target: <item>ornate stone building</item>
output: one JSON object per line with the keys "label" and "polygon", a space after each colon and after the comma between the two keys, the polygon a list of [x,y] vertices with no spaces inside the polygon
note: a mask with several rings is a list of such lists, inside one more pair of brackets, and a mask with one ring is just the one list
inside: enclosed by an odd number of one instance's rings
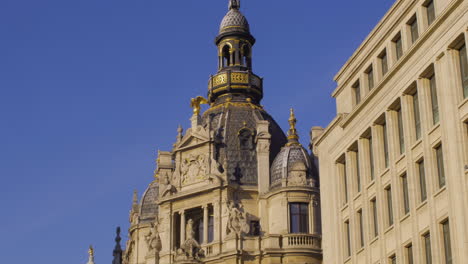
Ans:
{"label": "ornate stone building", "polygon": [[[139,202],[136,193],[130,215],[130,228],[124,251],[119,248],[119,235],[113,264],[201,263],[321,263],[321,236],[319,184],[314,158],[300,145],[295,127],[296,121],[292,109],[289,121],[290,128],[286,136],[279,126],[260,104],[263,96],[263,80],[252,72],[252,49],[256,39],[251,34],[247,20],[239,10],[240,4],[238,0],[230,0],[228,12],[221,23],[219,34],[215,40],[218,50],[218,72],[209,78],[207,99],[200,97],[192,99],[193,114],[190,128],[184,133],[180,127],[172,151],[159,151],[154,178]],[[209,104],[208,110],[201,114],[201,104]]]}

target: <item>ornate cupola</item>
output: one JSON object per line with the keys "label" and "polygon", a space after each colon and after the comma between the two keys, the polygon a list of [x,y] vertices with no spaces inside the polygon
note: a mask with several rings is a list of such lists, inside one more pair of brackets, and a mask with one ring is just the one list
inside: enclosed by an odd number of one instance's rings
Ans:
{"label": "ornate cupola", "polygon": [[262,79],[256,75],[252,73],[252,48],[255,42],[255,38],[251,35],[248,21],[240,11],[240,0],[229,0],[229,10],[221,22],[219,33],[215,40],[218,50],[218,73],[210,78],[209,83],[209,97],[208,99],[210,104],[217,104],[225,102],[226,98],[222,100],[216,100],[224,95],[228,95],[229,101],[244,101],[248,99],[248,101],[258,105],[263,96]]}

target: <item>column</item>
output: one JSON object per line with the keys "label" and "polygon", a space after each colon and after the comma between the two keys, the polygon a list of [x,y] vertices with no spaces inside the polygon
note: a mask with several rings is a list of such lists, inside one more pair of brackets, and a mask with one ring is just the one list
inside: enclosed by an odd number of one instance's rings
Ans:
{"label": "column", "polygon": [[209,222],[208,215],[208,204],[203,206],[203,244],[207,244],[208,242],[208,220]]}
{"label": "column", "polygon": [[181,219],[180,224],[181,224],[180,229],[180,244],[182,245],[185,241],[185,228],[186,226],[185,211],[183,210],[181,211],[180,212]]}

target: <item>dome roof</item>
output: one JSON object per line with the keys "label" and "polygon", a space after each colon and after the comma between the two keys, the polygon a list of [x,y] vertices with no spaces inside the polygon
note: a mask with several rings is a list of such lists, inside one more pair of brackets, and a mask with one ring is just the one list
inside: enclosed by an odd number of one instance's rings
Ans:
{"label": "dome roof", "polygon": [[221,23],[219,32],[220,34],[230,32],[238,32],[249,33],[250,31],[249,24],[247,20],[243,14],[236,8],[231,8],[227,14],[226,14]]}
{"label": "dome roof", "polygon": [[299,144],[295,144],[291,145],[287,145],[283,147],[274,160],[271,167],[270,176],[270,184],[272,187],[276,187],[281,184],[282,180],[287,178],[291,176],[291,171],[296,170],[302,170],[306,171],[306,177],[311,179],[311,170],[312,164],[309,156],[306,150]]}
{"label": "dome roof", "polygon": [[158,212],[158,206],[157,204],[159,192],[159,186],[157,181],[152,181],[149,185],[147,189],[143,195],[141,201],[140,218],[142,222],[149,221],[151,221],[157,216]]}

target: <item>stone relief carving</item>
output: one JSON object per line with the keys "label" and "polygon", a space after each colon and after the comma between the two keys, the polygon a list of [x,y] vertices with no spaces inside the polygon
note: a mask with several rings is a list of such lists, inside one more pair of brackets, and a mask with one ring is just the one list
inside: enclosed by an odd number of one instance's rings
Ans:
{"label": "stone relief carving", "polygon": [[191,154],[182,160],[181,168],[182,180],[182,184],[188,184],[197,182],[205,179],[207,171],[207,164],[206,155],[198,155],[196,156]]}
{"label": "stone relief carving", "polygon": [[303,186],[307,185],[307,176],[306,178],[307,173],[307,169],[304,163],[300,162],[293,164],[289,173],[288,180],[288,186]]}
{"label": "stone relief carving", "polygon": [[160,181],[162,189],[161,196],[163,197],[169,194],[170,195],[177,192],[177,190],[175,186],[171,183],[171,180],[168,172],[164,172],[162,176],[161,177],[161,181]]}
{"label": "stone relief carving", "polygon": [[231,201],[227,201],[228,220],[226,230],[227,238],[229,238],[237,236],[241,236],[249,233],[250,228],[248,223],[247,214],[244,210],[243,205],[239,203],[235,203]]}
{"label": "stone relief carving", "polygon": [[160,252],[162,248],[162,244],[158,228],[159,228],[159,224],[156,219],[156,222],[152,224],[152,226],[150,232],[145,236],[145,240],[147,244],[148,248],[148,255],[154,255],[158,252]]}
{"label": "stone relief carving", "polygon": [[196,260],[198,261],[205,256],[204,251],[194,237],[195,233],[193,229],[193,221],[194,220],[190,219],[187,221],[186,228],[186,240],[182,243],[181,248],[178,249],[177,252],[176,260]]}

